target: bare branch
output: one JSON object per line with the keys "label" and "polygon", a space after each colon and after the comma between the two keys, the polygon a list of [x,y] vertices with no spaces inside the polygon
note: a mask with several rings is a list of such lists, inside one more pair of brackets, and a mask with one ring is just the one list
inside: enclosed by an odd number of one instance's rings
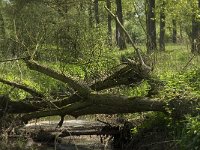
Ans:
{"label": "bare branch", "polygon": [[73,79],[70,77],[66,76],[51,69],[47,67],[43,66],[32,60],[28,60],[30,61],[26,61],[26,63],[29,68],[29,69],[37,71],[46,75],[53,78],[65,83],[66,83],[76,91],[82,96],[87,96],[91,91],[91,90],[84,81],[77,81]]}
{"label": "bare branch", "polygon": [[1,78],[0,77],[0,82],[7,85],[18,88],[19,89],[25,90],[24,91],[29,93],[33,96],[36,97],[34,96],[39,97],[41,98],[44,97],[43,94],[33,89],[31,89],[31,88],[24,85],[18,83],[5,80]]}
{"label": "bare branch", "polygon": [[136,52],[137,55],[139,59],[139,63],[144,67],[146,67],[144,69],[152,70],[151,69],[151,68],[145,64],[143,59],[140,53],[139,48],[136,47],[131,37],[126,30],[119,20],[117,16],[112,13],[106,6],[104,6],[107,11],[116,21],[123,31],[127,37],[130,41],[132,45],[132,46]]}
{"label": "bare branch", "polygon": [[126,65],[106,78],[102,81],[99,81],[90,86],[91,88],[92,89],[98,91],[105,89],[111,88],[116,86],[125,85],[137,85],[143,81],[145,79],[149,79],[149,74],[148,70],[142,69],[140,64],[133,61],[129,60],[130,61],[126,63],[128,64]]}
{"label": "bare branch", "polygon": [[27,113],[37,111],[39,110],[39,108],[30,104],[27,104],[22,101],[11,101],[9,97],[2,95],[0,95],[0,113],[2,112],[14,114],[21,113]]}
{"label": "bare branch", "polygon": [[14,59],[1,60],[0,63],[8,62],[20,60],[27,60],[31,57],[22,57],[20,58],[12,58]]}

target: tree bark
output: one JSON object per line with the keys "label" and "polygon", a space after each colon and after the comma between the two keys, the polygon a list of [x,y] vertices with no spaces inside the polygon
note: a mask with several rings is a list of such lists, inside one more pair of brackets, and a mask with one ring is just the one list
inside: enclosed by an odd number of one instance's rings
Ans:
{"label": "tree bark", "polygon": [[93,13],[92,8],[93,4],[92,6],[92,0],[91,0],[89,4],[87,5],[89,5],[88,8],[88,13],[89,19],[88,17],[89,25],[92,29],[93,25]]}
{"label": "tree bark", "polygon": [[167,102],[164,100],[156,100],[143,97],[129,97],[116,95],[104,94],[90,94],[88,98],[81,101],[70,104],[62,107],[58,109],[46,108],[39,108],[30,104],[27,104],[21,101],[13,102],[8,97],[0,96],[0,110],[1,114],[6,113],[17,114],[26,113],[19,119],[25,122],[30,120],[48,116],[52,116],[59,115],[57,116],[70,115],[76,117],[84,115],[93,114],[109,114],[130,113],[143,112],[152,111],[156,111],[165,113],[170,115],[176,118],[180,118],[187,114],[196,115],[200,113],[200,110],[196,109],[196,108],[200,102],[200,99],[194,99],[190,100],[184,99],[174,99]]}
{"label": "tree bark", "polygon": [[4,44],[6,36],[5,31],[5,26],[3,16],[1,10],[1,3],[0,6],[0,47],[3,49],[0,51],[0,55],[6,55],[6,51],[3,51],[5,44],[5,42]]}
{"label": "tree bark", "polygon": [[147,36],[147,51],[148,53],[152,53],[153,51],[157,49],[156,36],[156,27],[155,12],[155,0],[146,0],[146,20]]}
{"label": "tree bark", "polygon": [[[200,23],[197,19],[198,14],[194,13],[197,11],[193,10],[194,14],[192,16],[192,29],[191,38],[192,42],[191,47],[191,52],[194,53],[200,53]],[[200,10],[200,0],[198,0],[198,7]]]}
{"label": "tree bark", "polygon": [[[1,42],[1,40],[4,40],[5,39],[5,25],[4,25],[4,19],[3,19],[3,16],[1,10],[0,10],[0,42]],[[1,9],[1,6],[0,6],[0,9]],[[0,2],[1,3],[1,2]],[[1,5],[1,4],[0,5]]]}
{"label": "tree bark", "polygon": [[98,0],[94,0],[94,8],[95,16],[96,26],[100,23],[99,18],[99,1]]}
{"label": "tree bark", "polygon": [[[111,23],[112,19],[112,18],[110,14],[108,14],[107,19],[108,33],[108,42],[111,47],[112,45],[112,21]],[[110,0],[106,0],[106,5],[109,10],[111,10],[111,1]]]}
{"label": "tree bark", "polygon": [[161,5],[160,14],[160,36],[159,43],[160,51],[165,51],[165,2],[163,1]]}
{"label": "tree bark", "polygon": [[184,23],[180,22],[180,31],[179,29],[180,33],[180,40],[182,43],[184,39],[183,34],[183,25],[182,24]]}
{"label": "tree bark", "polygon": [[177,23],[176,19],[173,19],[172,22],[172,41],[175,45],[177,42]]}
{"label": "tree bark", "polygon": [[[119,45],[120,50],[122,50],[126,49],[126,45],[124,33],[121,28],[120,28],[118,23],[116,21],[116,40],[118,47]],[[121,24],[123,25],[123,18],[122,5],[122,1],[120,0],[116,0],[116,14]]]}

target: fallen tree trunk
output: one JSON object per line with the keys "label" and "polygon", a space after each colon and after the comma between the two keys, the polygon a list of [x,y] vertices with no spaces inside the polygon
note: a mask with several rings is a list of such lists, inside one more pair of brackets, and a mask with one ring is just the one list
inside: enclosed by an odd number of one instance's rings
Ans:
{"label": "fallen tree trunk", "polygon": [[[142,97],[129,97],[117,95],[107,94],[97,94],[91,90],[97,91],[109,88],[120,85],[126,85],[140,82],[145,79],[149,78],[149,74],[141,68],[140,64],[134,63],[136,62],[131,62],[123,67],[118,71],[106,78],[105,80],[97,82],[90,86],[86,85],[85,83],[76,81],[71,78],[64,75],[44,66],[40,65],[33,61],[27,61],[26,63],[30,69],[35,70],[49,76],[62,82],[67,83],[78,92],[69,97],[61,100],[55,101],[49,100],[45,97],[38,99],[38,97],[33,97],[30,102],[30,98],[27,98],[22,101],[11,101],[8,97],[0,96],[0,113],[8,113],[17,114],[24,113],[24,115],[20,118],[24,123],[30,120],[48,116],[54,116],[56,115],[61,116],[70,115],[76,117],[83,115],[92,114],[108,114],[127,113],[131,113],[151,111],[157,111],[170,114],[171,112],[173,116],[182,116],[185,114],[190,113],[192,114],[199,113],[199,110],[194,108],[199,104],[199,99],[194,99],[188,101],[184,99],[175,99],[167,102],[167,100],[158,100]],[[18,84],[14,84],[3,80],[3,83],[13,86],[18,88],[23,87]]]}
{"label": "fallen tree trunk", "polygon": [[[59,109],[53,109],[49,108],[43,109],[21,102],[16,102],[10,101],[7,97],[7,110],[1,109],[4,112],[16,114],[25,113],[20,119],[24,122],[26,122],[30,120],[48,116],[53,116],[57,115],[59,116],[70,115],[76,117],[83,115],[92,114],[108,114],[127,113],[131,113],[151,111],[155,111],[162,112],[167,114],[171,114],[173,116],[177,118],[182,117],[186,114],[198,114],[199,110],[195,108],[200,104],[200,99],[194,99],[190,100],[182,99],[174,99],[168,102],[163,101],[165,100],[160,101],[142,97],[129,97],[131,98],[121,96],[117,96],[102,94],[91,94],[86,101],[84,100],[67,105]],[[0,96],[0,102],[5,101],[5,97]],[[5,104],[1,103],[0,108],[5,108]]]}
{"label": "fallen tree trunk", "polygon": [[142,112],[149,111],[157,111],[166,112],[165,107],[165,103],[161,101],[156,101],[140,97],[135,97],[131,98],[118,96],[108,95],[91,94],[87,100],[78,102],[65,106],[60,109],[55,109],[42,111],[32,112],[34,113],[25,114],[22,118],[23,121],[27,121],[33,119],[48,116],[52,116],[57,115],[62,116],[67,114],[76,117],[83,115],[92,114],[107,114],[128,113]]}

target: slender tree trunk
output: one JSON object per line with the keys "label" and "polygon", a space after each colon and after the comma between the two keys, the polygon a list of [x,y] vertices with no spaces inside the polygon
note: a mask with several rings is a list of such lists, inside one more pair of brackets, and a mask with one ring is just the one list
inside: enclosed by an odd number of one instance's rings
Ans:
{"label": "slender tree trunk", "polygon": [[165,3],[164,1],[161,7],[160,14],[160,33],[159,46],[161,51],[164,51],[165,49]]}
{"label": "slender tree trunk", "polygon": [[0,11],[0,41],[4,39],[5,39],[5,29],[3,16],[1,10]]}
{"label": "slender tree trunk", "polygon": [[[5,29],[4,20],[0,9],[0,55],[5,55],[5,51],[6,52],[4,49],[6,48],[4,48],[5,44],[4,41],[5,43],[4,39],[5,41]],[[1,5],[0,8],[1,10]]]}
{"label": "slender tree trunk", "polygon": [[155,13],[155,0],[146,0],[146,18],[147,34],[147,51],[148,53],[152,53],[156,48],[157,50],[156,37],[156,28]]}
{"label": "slender tree trunk", "polygon": [[177,43],[177,24],[176,19],[173,19],[172,22],[172,41],[173,43]]}
{"label": "slender tree trunk", "polygon": [[[198,34],[197,43],[198,53],[200,53],[200,21],[198,19]],[[200,8],[200,0],[198,0],[198,11]],[[199,13],[199,11],[197,12]],[[199,14],[197,15],[199,16]]]}
{"label": "slender tree trunk", "polygon": [[100,23],[99,18],[99,5],[98,0],[94,0],[94,7],[95,17],[96,25],[98,25]]}
{"label": "slender tree trunk", "polygon": [[195,22],[196,18],[195,20],[195,15],[193,15],[192,18],[192,30],[191,37],[192,41],[191,52],[194,53],[197,51],[196,47],[197,49],[196,44],[196,40],[198,35],[197,34],[198,29],[198,25],[196,21]]}
{"label": "slender tree trunk", "polygon": [[[116,37],[117,45],[119,46],[120,50],[126,49],[125,35],[124,34],[122,30],[116,22]],[[117,7],[116,14],[118,18],[122,25],[123,25],[123,20],[122,5],[122,1],[120,0],[116,0],[116,5]]]}
{"label": "slender tree trunk", "polygon": [[89,25],[92,29],[93,25],[93,15],[92,6],[92,2],[91,0],[88,7],[88,11],[89,21]]}
{"label": "slender tree trunk", "polygon": [[[197,17],[197,14],[193,14],[192,19],[192,30],[191,37],[192,41],[191,52],[194,53],[200,53],[200,22],[198,21],[196,15]],[[198,0],[198,8],[200,8],[200,0]]]}
{"label": "slender tree trunk", "polygon": [[[109,13],[107,19],[108,33],[108,42],[111,47],[112,45],[112,24],[111,23],[112,19],[110,14]],[[106,3],[108,9],[111,10],[111,1],[109,0],[107,0]]]}
{"label": "slender tree trunk", "polygon": [[180,24],[180,39],[182,43],[183,41],[183,30],[182,21]]}

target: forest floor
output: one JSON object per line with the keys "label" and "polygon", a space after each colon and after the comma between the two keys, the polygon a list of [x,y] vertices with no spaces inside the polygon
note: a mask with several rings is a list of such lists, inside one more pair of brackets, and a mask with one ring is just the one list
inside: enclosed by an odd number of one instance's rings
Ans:
{"label": "forest floor", "polygon": [[[199,90],[200,92],[199,81],[200,83],[199,74],[199,67],[200,57],[191,53],[189,48],[185,45],[167,45],[166,52],[159,52],[151,55],[153,64],[154,70],[151,75],[154,75],[164,82],[165,86],[159,91],[160,93],[156,96],[161,99],[182,96],[193,96],[197,97],[200,95]],[[145,123],[144,118],[142,113],[138,114],[139,113],[126,116],[124,117],[132,120],[136,118],[136,126],[131,129],[131,133],[133,134],[132,138],[130,142],[127,146],[129,147],[128,150],[132,149],[141,150],[161,150],[174,150],[178,149],[178,144],[180,139],[175,136],[176,134],[174,129],[176,128],[170,121],[161,116],[155,119],[155,114],[152,115],[149,120],[153,120]],[[8,141],[6,136],[4,136],[6,142],[0,142],[0,150],[15,149],[13,150],[24,149],[46,149],[48,148],[54,150],[56,145],[57,147],[56,149],[65,149],[68,145],[67,149],[78,149],[82,150],[87,149],[105,149],[105,143],[102,143],[99,136],[91,136],[71,137],[65,138],[64,142],[57,146],[53,141],[52,145],[45,145],[45,147],[39,143],[35,142],[28,138],[26,139],[22,137],[15,140]],[[32,72],[27,71],[27,68],[22,65],[23,64],[17,62],[16,64],[2,64],[1,68],[4,77],[10,80],[15,80],[16,76],[16,71],[21,80],[22,78],[24,83],[45,92],[51,89],[59,87],[57,83],[51,79],[45,78],[41,75],[36,75]],[[117,89],[116,91],[123,94],[135,96],[139,95],[143,95],[148,87],[146,87],[145,81],[140,87],[136,88],[129,87],[127,88]],[[120,57],[123,55],[128,56],[132,56],[133,52],[131,48],[125,51],[121,51],[113,52],[113,57]],[[24,92],[14,89],[12,95],[13,99],[23,98],[23,97],[27,96]],[[78,74],[82,75],[84,71],[77,67],[71,66],[71,70]],[[0,93],[4,93],[9,91],[10,87],[0,84]],[[72,126],[76,126],[80,125],[80,121],[75,122],[71,120]],[[36,83],[36,79],[43,82],[42,86]],[[51,66],[52,65],[51,61],[46,63]],[[50,122],[55,126],[56,126],[55,122]],[[94,118],[88,120],[93,122]],[[31,124],[35,127],[35,122]],[[110,145],[106,148],[109,150]],[[52,67],[56,67],[57,63]],[[46,125],[50,123],[46,121]],[[171,129],[167,128],[171,125]]]}

